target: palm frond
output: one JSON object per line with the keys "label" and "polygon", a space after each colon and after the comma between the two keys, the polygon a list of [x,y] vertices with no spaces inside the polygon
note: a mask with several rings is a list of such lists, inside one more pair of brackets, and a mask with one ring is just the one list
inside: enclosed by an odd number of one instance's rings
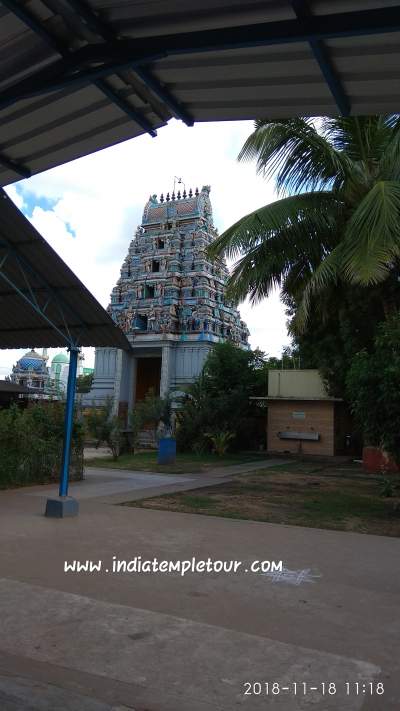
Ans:
{"label": "palm frond", "polygon": [[342,207],[336,196],[328,191],[311,192],[280,199],[261,208],[242,218],[229,228],[210,245],[208,253],[211,258],[224,254],[229,258],[236,258],[244,252],[255,247],[261,242],[267,240],[276,234],[285,233],[290,227],[292,237],[297,234],[297,240],[306,244],[312,234],[327,231],[327,226],[331,227],[337,223]]}
{"label": "palm frond", "polygon": [[335,285],[338,281],[341,273],[342,253],[342,246],[341,242],[330,254],[325,257],[312,275],[304,289],[300,303],[295,316],[292,322],[293,331],[300,333],[304,332],[306,328],[309,316],[311,303],[314,296],[323,292],[329,287]]}
{"label": "palm frond", "polygon": [[364,168],[379,158],[391,135],[392,131],[385,117],[377,115],[365,116],[337,117],[333,119],[325,119],[322,123],[322,133],[338,152],[347,155],[354,164],[364,163]]}
{"label": "palm frond", "polygon": [[310,218],[303,224],[301,219],[273,232],[259,240],[245,250],[245,254],[236,262],[228,283],[228,295],[236,301],[241,301],[248,295],[254,304],[272,292],[275,288],[280,287],[283,293],[296,297],[303,292],[305,285],[324,257],[330,253],[336,243],[336,223],[333,215],[322,224],[320,211],[318,213],[318,223],[313,225]]}
{"label": "palm frond", "polygon": [[379,173],[382,179],[391,180],[400,180],[400,120],[398,117],[397,120],[393,125],[389,138],[379,159]]}
{"label": "palm frond", "polygon": [[256,122],[254,131],[246,141],[238,156],[238,160],[256,160],[257,172],[267,178],[275,177],[278,193],[296,193],[306,190],[318,190],[330,187],[344,179],[345,175],[350,174],[352,167],[345,153],[340,153],[324,135],[318,131],[312,119],[293,118],[284,120],[266,120]]}
{"label": "palm frond", "polygon": [[353,213],[347,225],[342,245],[342,252],[344,272],[347,278],[351,281],[364,285],[376,284],[386,278],[391,267],[393,260],[400,256],[400,181],[377,181]]}

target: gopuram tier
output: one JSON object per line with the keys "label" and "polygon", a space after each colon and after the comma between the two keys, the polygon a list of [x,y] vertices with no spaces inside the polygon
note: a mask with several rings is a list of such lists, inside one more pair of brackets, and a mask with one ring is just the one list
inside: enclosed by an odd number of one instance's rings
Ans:
{"label": "gopuram tier", "polygon": [[161,334],[165,333],[178,334],[184,339],[229,340],[248,348],[248,329],[233,304],[225,298],[225,286],[228,276],[228,270],[222,258],[210,261],[205,251],[216,236],[212,215],[209,186],[204,186],[200,192],[192,191],[163,196],[158,201],[156,195],[151,196],[144,209],[142,224],[137,229],[121,269],[121,275],[111,295],[110,313],[127,335],[133,337],[145,333]]}
{"label": "gopuram tier", "polygon": [[93,390],[88,396],[97,400],[111,394],[118,403],[118,409],[131,408],[135,401],[142,399],[150,387],[162,395],[177,390],[197,377],[213,344],[228,340],[245,349],[249,348],[248,340],[249,332],[234,303],[225,297],[228,269],[223,259],[210,260],[206,250],[217,235],[213,222],[209,185],[200,189],[150,197],[144,208],[142,223],[137,229],[121,268],[120,278],[112,291],[108,312],[126,334],[132,345],[132,354],[119,354],[113,349],[97,349]]}

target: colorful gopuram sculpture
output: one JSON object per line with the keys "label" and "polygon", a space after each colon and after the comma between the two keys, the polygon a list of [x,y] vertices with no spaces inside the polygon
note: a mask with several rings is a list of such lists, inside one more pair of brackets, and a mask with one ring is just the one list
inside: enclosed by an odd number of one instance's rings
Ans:
{"label": "colorful gopuram sculpture", "polygon": [[198,375],[213,343],[229,340],[247,350],[249,332],[236,307],[225,295],[228,272],[225,262],[221,258],[211,261],[207,254],[207,248],[217,235],[213,220],[209,185],[200,190],[192,190],[150,197],[144,208],[142,223],[137,229],[121,269],[121,275],[112,292],[109,313],[126,334],[132,345],[132,354],[119,354],[112,349],[97,349],[93,389],[89,396],[97,400],[111,394],[124,409],[130,407],[151,387],[162,394],[178,389]]}

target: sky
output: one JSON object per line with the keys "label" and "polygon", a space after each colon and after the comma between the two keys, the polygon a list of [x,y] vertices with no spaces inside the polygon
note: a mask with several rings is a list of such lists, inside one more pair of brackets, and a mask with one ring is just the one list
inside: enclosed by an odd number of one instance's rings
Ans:
{"label": "sky", "polygon": [[[173,119],[168,125],[160,129],[156,138],[145,135],[109,148],[11,185],[6,189],[10,197],[104,307],[108,305],[111,291],[119,276],[120,268],[137,225],[141,222],[143,208],[150,194],[172,192],[175,178],[182,178],[187,189],[210,185],[215,225],[221,232],[241,217],[276,198],[273,182],[256,175],[255,163],[238,163],[237,154],[254,127],[250,121],[232,122],[200,123],[190,128]],[[272,355],[280,355],[283,346],[289,344],[284,308],[276,292],[255,307],[246,302],[240,305],[240,311],[250,330],[250,345]],[[24,351],[0,349],[0,378],[4,378]],[[85,366],[94,366],[94,349],[85,349]],[[50,358],[58,349],[49,349]]]}

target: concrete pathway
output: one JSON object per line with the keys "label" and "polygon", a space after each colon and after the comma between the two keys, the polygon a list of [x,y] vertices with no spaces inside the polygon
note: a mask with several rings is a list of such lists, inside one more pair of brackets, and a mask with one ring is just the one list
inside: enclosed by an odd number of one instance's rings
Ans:
{"label": "concrete pathway", "polygon": [[91,447],[85,447],[83,452],[84,460],[94,458],[107,458],[111,456],[111,450],[107,447],[97,447],[99,448]]}
{"label": "concrete pathway", "polygon": [[[198,486],[202,481],[194,476],[159,482],[160,475],[104,470],[94,472],[81,486],[81,513],[77,519],[47,520],[42,514],[49,487],[0,492],[0,711],[112,711],[231,711],[235,709],[296,711],[311,709],[318,711],[398,711],[400,704],[400,572],[398,539],[110,505],[116,499],[151,494],[166,487]],[[114,558],[120,560],[203,560],[242,561],[238,573],[116,573],[112,571]],[[250,572],[254,560],[283,560],[284,570],[278,575]],[[90,572],[64,572],[64,562],[72,560],[101,562],[101,570]],[[279,682],[281,694],[265,696],[265,682]],[[369,684],[383,683],[384,695],[369,695]],[[323,694],[323,683],[336,683],[337,694]],[[127,491],[103,488],[122,481]],[[256,694],[244,695],[246,681]],[[215,484],[222,477],[208,476]],[[150,478],[154,486],[143,488]]]}
{"label": "concrete pathway", "polygon": [[[179,489],[181,484],[192,483],[196,486],[196,480],[188,477],[158,474],[147,472],[136,472],[117,470],[90,468],[86,468],[84,481],[72,483],[69,488],[69,495],[79,499],[107,497],[117,494],[124,493],[123,500],[126,500],[127,492],[136,492],[140,497],[150,496],[153,489],[162,490],[166,488]],[[58,494],[58,486],[33,488],[25,492],[25,496],[37,496],[43,498],[51,497]]]}
{"label": "concrete pathway", "polygon": [[[250,473],[257,470],[271,467],[289,460],[271,459],[254,462],[211,469],[205,473],[191,473],[186,475],[162,474],[146,471],[135,471],[104,468],[85,467],[85,480],[72,483],[69,488],[69,495],[79,500],[97,498],[101,498],[110,503],[116,503],[127,500],[127,494],[130,493],[128,499],[137,500],[151,496],[157,496],[164,493],[171,493],[211,486],[232,479],[234,475]],[[46,499],[58,495],[58,488],[56,484],[51,486],[44,486],[28,487],[22,491],[27,496],[34,496]]]}

